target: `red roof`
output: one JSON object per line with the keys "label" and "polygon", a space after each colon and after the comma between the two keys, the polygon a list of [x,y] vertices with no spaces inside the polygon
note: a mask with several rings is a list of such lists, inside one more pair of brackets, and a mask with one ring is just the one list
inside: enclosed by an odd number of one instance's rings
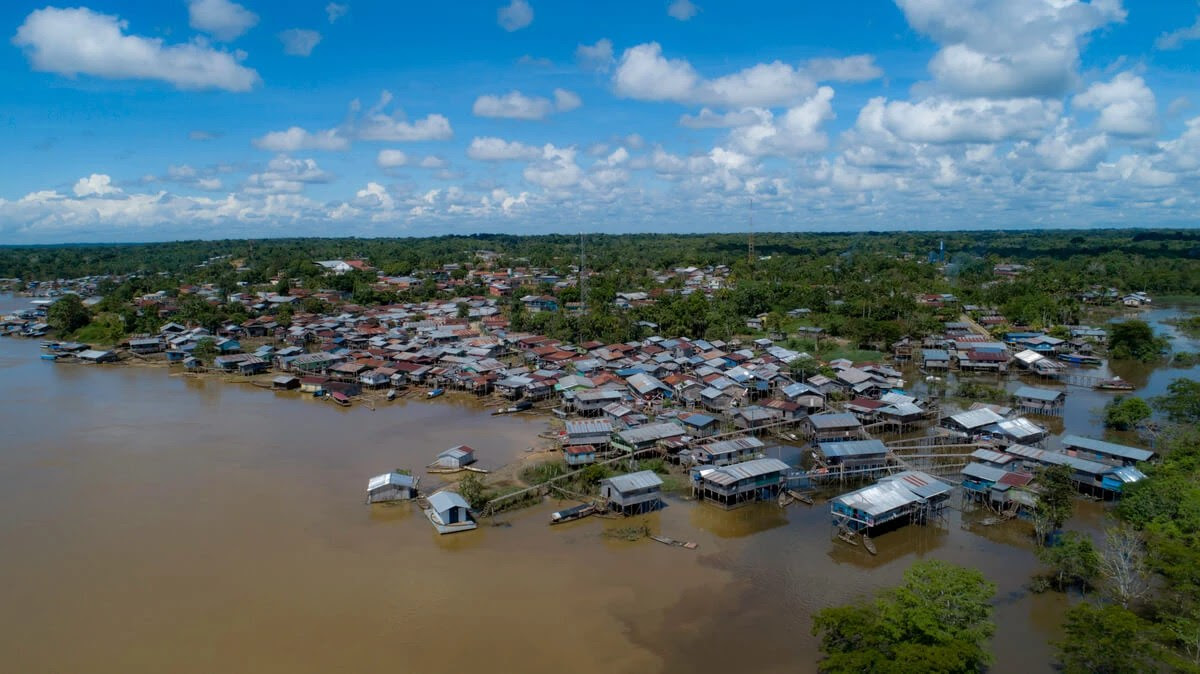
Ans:
{"label": "red roof", "polygon": [[571,455],[589,454],[597,452],[593,445],[575,445],[564,447],[564,452]]}
{"label": "red roof", "polygon": [[1015,472],[1008,472],[998,480],[996,484],[1003,484],[1018,487],[1028,485],[1033,479],[1033,475],[1025,473]]}

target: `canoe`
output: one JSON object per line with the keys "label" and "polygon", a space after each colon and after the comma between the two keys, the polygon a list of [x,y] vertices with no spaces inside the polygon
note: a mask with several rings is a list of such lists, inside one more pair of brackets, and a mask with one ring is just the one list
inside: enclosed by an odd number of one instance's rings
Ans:
{"label": "canoe", "polygon": [[427,392],[427,398],[434,398],[440,396],[444,393],[444,389],[440,388],[436,388]]}
{"label": "canoe", "polygon": [[595,504],[583,504],[552,513],[550,525],[553,525],[584,518],[595,513],[596,509]]}

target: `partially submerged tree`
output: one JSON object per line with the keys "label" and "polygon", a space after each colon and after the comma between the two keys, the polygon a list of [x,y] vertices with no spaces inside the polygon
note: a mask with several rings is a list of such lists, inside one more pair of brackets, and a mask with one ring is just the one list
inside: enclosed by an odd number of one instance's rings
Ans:
{"label": "partially submerged tree", "polygon": [[1176,378],[1168,385],[1166,394],[1150,399],[1155,408],[1166,414],[1170,421],[1181,424],[1200,424],[1200,381],[1188,378]]}
{"label": "partially submerged tree", "polygon": [[1087,536],[1072,531],[1065,534],[1053,545],[1039,547],[1038,556],[1041,561],[1051,567],[1054,582],[1058,590],[1063,591],[1072,586],[1078,587],[1083,593],[1090,587],[1092,579],[1098,575],[1101,565],[1100,557],[1091,541]]}
{"label": "partially submerged tree", "polygon": [[1135,428],[1143,421],[1151,416],[1152,411],[1149,405],[1141,398],[1134,396],[1119,396],[1108,403],[1105,408],[1105,416],[1104,423],[1107,428],[1118,430],[1131,430]]}
{"label": "partially submerged tree", "polygon": [[874,601],[824,609],[814,616],[813,634],[820,636],[823,658],[819,665],[821,671],[834,674],[872,672],[979,672],[992,658],[983,646],[994,631],[991,601],[996,588],[979,572],[932,559],[915,563],[905,572],[903,585],[884,592]]}
{"label": "partially submerged tree", "polygon": [[1082,602],[1069,610],[1064,628],[1065,636],[1056,646],[1062,670],[1068,674],[1121,674],[1158,671],[1153,658],[1155,648],[1144,636],[1145,624],[1133,612],[1116,605],[1098,607]]}
{"label": "partially submerged tree", "polygon": [[1149,571],[1146,561],[1145,541],[1139,531],[1128,525],[1122,524],[1110,528],[1106,531],[1104,548],[1099,560],[1099,571],[1107,581],[1107,593],[1123,607],[1128,608],[1129,604],[1143,597],[1149,586]]}
{"label": "partially submerged tree", "polygon": [[1070,468],[1065,465],[1055,465],[1038,470],[1036,483],[1040,491],[1034,511],[1034,522],[1038,545],[1044,545],[1051,534],[1060,528],[1072,515],[1076,490],[1071,478]]}
{"label": "partially submerged tree", "polygon": [[1152,361],[1159,358],[1165,345],[1164,340],[1155,336],[1152,328],[1144,321],[1135,319],[1111,325],[1108,343],[1110,354],[1114,359],[1123,360],[1131,360]]}

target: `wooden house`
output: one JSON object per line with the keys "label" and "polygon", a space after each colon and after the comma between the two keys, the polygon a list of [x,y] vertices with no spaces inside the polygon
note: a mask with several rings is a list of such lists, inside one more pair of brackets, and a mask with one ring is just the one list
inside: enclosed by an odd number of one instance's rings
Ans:
{"label": "wooden house", "polygon": [[850,413],[822,413],[807,417],[804,422],[806,431],[816,442],[858,439],[863,435],[862,425],[858,418]]}
{"label": "wooden house", "polygon": [[403,500],[409,500],[417,497],[417,486],[418,478],[411,475],[398,472],[390,472],[373,477],[368,481],[367,496],[367,503],[376,503]]}
{"label": "wooden house", "polygon": [[299,388],[301,385],[299,378],[288,375],[280,375],[272,379],[272,388],[275,390],[290,390]]}
{"label": "wooden house", "polygon": [[463,445],[459,445],[440,452],[433,466],[438,468],[449,469],[461,469],[475,462],[474,450],[467,446]]}
{"label": "wooden house", "polygon": [[877,527],[913,523],[923,524],[941,515],[952,491],[952,487],[923,472],[917,471],[906,471],[879,480],[876,484],[836,497],[830,501],[834,525],[855,532],[868,531]]}
{"label": "wooden house", "polygon": [[597,450],[595,446],[588,444],[582,445],[572,445],[564,446],[563,449],[565,460],[568,466],[576,467],[589,465],[595,463],[597,456]]}
{"label": "wooden house", "polygon": [[586,445],[596,447],[604,447],[609,444],[613,430],[612,423],[604,418],[599,420],[589,420],[569,421],[565,422],[565,428],[562,443],[564,447]]}
{"label": "wooden house", "polygon": [[887,448],[881,440],[875,439],[859,440],[824,442],[818,442],[817,449],[826,465],[837,467],[843,467],[848,470],[867,470],[883,468],[887,465]]}
{"label": "wooden house", "polygon": [[1099,440],[1075,435],[1064,435],[1061,440],[1067,454],[1118,466],[1130,466],[1153,459],[1155,455],[1154,451]]}
{"label": "wooden house", "polygon": [[721,466],[727,465],[755,457],[766,447],[762,440],[755,437],[742,437],[716,441],[700,445],[693,450],[691,454],[696,463],[704,465]]}
{"label": "wooden house", "polygon": [[620,512],[625,515],[641,514],[657,509],[661,504],[661,492],[662,480],[652,471],[646,470],[633,473],[614,476],[600,481],[600,492],[607,505],[608,509]]}
{"label": "wooden house", "polygon": [[1065,391],[1046,389],[1030,386],[1022,386],[1013,393],[1018,409],[1027,413],[1055,416],[1062,416],[1067,393]]}
{"label": "wooden house", "polygon": [[681,438],[685,433],[681,427],[673,423],[656,423],[627,429],[614,434],[611,441],[614,447],[629,452],[635,452],[653,448],[661,441]]}
{"label": "wooden house", "polygon": [[748,503],[776,498],[784,487],[785,478],[790,468],[786,463],[774,458],[762,458],[720,467],[706,466],[693,469],[692,478],[693,493],[696,498],[720,505],[727,509]]}
{"label": "wooden house", "polygon": [[471,512],[469,505],[462,496],[454,492],[443,491],[434,494],[428,498],[429,507],[424,511],[427,517],[439,534],[448,534],[476,529],[477,524]]}

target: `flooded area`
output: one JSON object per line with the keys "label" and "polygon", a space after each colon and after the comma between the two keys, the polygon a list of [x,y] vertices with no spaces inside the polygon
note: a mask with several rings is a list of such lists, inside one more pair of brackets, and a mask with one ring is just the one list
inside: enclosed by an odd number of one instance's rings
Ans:
{"label": "flooded area", "polygon": [[[1023,588],[1036,568],[1026,522],[979,526],[978,515],[951,510],[937,526],[903,528],[876,538],[879,555],[832,540],[827,506],[759,504],[730,512],[672,497],[665,509],[643,518],[654,532],[699,543],[695,552],[646,541],[618,543],[601,533],[625,522],[590,519],[548,528],[552,502],[498,518],[506,525],[439,537],[414,505],[364,506],[367,477],[396,468],[422,469],[442,448],[470,444],[486,468],[518,459],[547,427],[542,417],[494,417],[471,400],[452,397],[345,409],[296,394],[183,377],[166,369],[55,364],[39,361],[37,341],[0,338],[0,493],[3,588],[0,592],[0,646],[8,672],[322,672],[351,670],[581,672],[814,671],[817,656],[811,613],[896,583],[911,561],[936,558],[979,568],[997,585],[995,671],[1047,672],[1067,598],[1055,592],[1032,596]],[[1100,435],[1094,411],[1110,396],[1071,387],[1065,423],[1067,431]],[[1153,396],[1186,370],[1117,371]],[[1095,532],[1103,528],[1104,506],[1081,500],[1073,527]],[[425,475],[421,487],[438,485],[438,476]]]}

